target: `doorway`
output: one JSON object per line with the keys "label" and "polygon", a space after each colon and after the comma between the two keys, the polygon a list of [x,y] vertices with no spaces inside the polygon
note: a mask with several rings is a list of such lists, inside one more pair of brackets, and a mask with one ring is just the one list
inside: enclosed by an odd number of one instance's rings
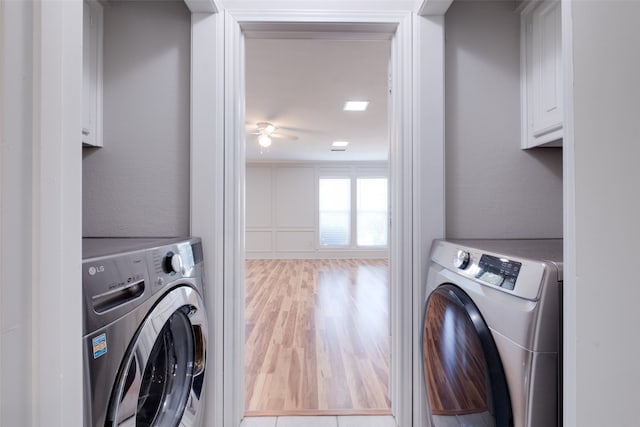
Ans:
{"label": "doorway", "polygon": [[[335,38],[246,38],[245,43],[246,118],[245,223],[246,266],[245,279],[245,416],[294,415],[390,415],[389,390],[388,157],[388,94],[389,40],[343,40],[336,34]],[[346,102],[365,101],[362,112],[345,109]]]}
{"label": "doorway", "polygon": [[[224,374],[222,382],[212,384],[225,391],[218,395],[222,406],[225,426],[237,427],[244,412],[243,380],[244,342],[244,222],[245,155],[244,78],[244,44],[246,36],[267,31],[285,31],[302,32],[306,35],[345,32],[362,36],[391,38],[391,67],[392,84],[390,110],[390,176],[392,184],[390,209],[392,226],[390,236],[391,284],[400,282],[401,286],[391,286],[390,305],[391,346],[394,357],[391,361],[390,388],[393,414],[399,424],[409,423],[411,418],[413,373],[412,341],[413,295],[418,291],[414,284],[414,244],[420,250],[424,242],[415,239],[412,220],[415,203],[421,203],[414,187],[414,165],[423,164],[414,138],[413,113],[416,109],[413,102],[413,86],[411,13],[406,11],[318,13],[313,11],[276,12],[267,14],[248,11],[225,12],[224,67],[224,102],[218,105],[224,108],[224,151],[223,155],[224,201],[221,205],[224,224],[219,233],[223,257],[219,261],[223,269],[222,286],[223,298],[212,301],[211,309],[214,316],[223,316],[217,326],[222,342]],[[199,221],[193,228],[208,233],[214,230]],[[214,170],[206,174],[217,181],[219,174]],[[416,279],[421,282],[420,271],[416,271]],[[441,130],[437,123],[433,129]]]}

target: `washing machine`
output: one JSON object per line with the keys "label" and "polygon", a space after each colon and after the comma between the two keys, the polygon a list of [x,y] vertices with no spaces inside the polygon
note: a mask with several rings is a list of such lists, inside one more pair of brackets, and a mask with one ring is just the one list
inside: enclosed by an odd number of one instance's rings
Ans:
{"label": "washing machine", "polygon": [[83,316],[84,377],[84,425],[95,427],[115,426],[194,427],[202,425],[208,327],[203,297],[203,256],[201,240],[194,238],[172,239],[97,239],[83,239],[83,261],[82,268],[84,309]]}
{"label": "washing machine", "polygon": [[456,427],[461,426],[484,427],[561,427],[562,272],[562,240],[436,240],[432,244],[423,319],[422,344],[423,375],[427,398],[426,402],[432,427]]}

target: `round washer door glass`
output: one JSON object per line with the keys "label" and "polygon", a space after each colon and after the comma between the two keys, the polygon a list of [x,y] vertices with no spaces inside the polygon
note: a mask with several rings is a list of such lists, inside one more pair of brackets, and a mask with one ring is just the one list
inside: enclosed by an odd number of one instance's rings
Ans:
{"label": "round washer door glass", "polygon": [[479,311],[467,294],[455,285],[445,283],[431,293],[425,306],[423,336],[423,371],[431,413],[433,427],[454,426],[485,426],[508,427],[513,425],[510,399],[501,361],[491,334]]}
{"label": "round washer door glass", "polygon": [[194,290],[188,287],[180,287],[172,291],[161,299],[142,324],[124,359],[113,393],[108,416],[107,425],[113,426],[158,427],[174,427],[180,425],[190,425],[189,420],[195,419],[202,388],[202,377],[204,373],[204,351],[206,339],[206,319],[200,298]]}
{"label": "round washer door glass", "polygon": [[142,376],[137,408],[135,427],[168,426],[174,426],[178,424],[185,407],[192,380],[194,364],[194,341],[188,317],[189,308],[185,306],[175,312],[164,325],[154,345]]}

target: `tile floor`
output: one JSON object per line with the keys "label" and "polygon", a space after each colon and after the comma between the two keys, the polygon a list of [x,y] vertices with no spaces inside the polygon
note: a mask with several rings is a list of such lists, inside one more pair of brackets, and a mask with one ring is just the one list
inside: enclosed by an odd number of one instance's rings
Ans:
{"label": "tile floor", "polygon": [[240,427],[396,427],[395,419],[391,416],[308,416],[306,417],[294,416],[292,417],[249,417],[244,419]]}

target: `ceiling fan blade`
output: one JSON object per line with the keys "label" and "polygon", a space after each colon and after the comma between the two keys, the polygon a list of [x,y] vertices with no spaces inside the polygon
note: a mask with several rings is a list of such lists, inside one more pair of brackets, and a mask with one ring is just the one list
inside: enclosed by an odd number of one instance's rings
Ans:
{"label": "ceiling fan blade", "polygon": [[280,132],[276,131],[270,135],[271,137],[276,138],[285,139],[293,141],[298,140],[298,137],[294,135]]}

